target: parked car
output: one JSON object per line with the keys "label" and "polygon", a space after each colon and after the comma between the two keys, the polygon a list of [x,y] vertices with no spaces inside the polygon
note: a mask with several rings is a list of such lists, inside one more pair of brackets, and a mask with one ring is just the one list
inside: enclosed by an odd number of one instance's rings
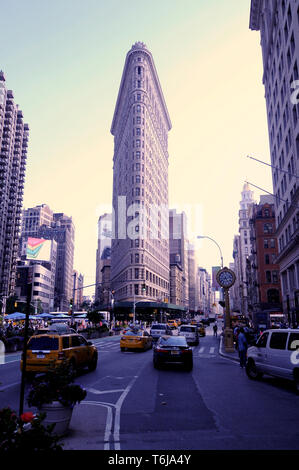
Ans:
{"label": "parked car", "polygon": [[[67,360],[70,365],[74,375],[78,369],[86,367],[91,371],[96,370],[98,358],[98,353],[97,349],[92,342],[88,341],[81,335],[74,333],[65,332],[65,329],[61,328],[61,332],[53,331],[46,334],[36,335],[30,337],[27,344],[26,368],[25,372],[28,377],[32,377],[37,373],[43,373],[48,371],[49,367],[61,364],[63,360]],[[20,366],[22,371],[23,363],[23,357],[22,357]]]}
{"label": "parked car", "polygon": [[121,336],[120,341],[120,345],[121,351],[125,351],[127,349],[140,349],[144,351],[152,347],[152,338],[147,331],[137,328],[133,328],[128,330]]}
{"label": "parked car", "polygon": [[197,345],[199,344],[199,335],[197,325],[183,325],[179,327],[178,336],[183,336],[185,337],[188,344],[192,344]]}
{"label": "parked car", "polygon": [[167,335],[171,336],[172,335],[172,331],[168,324],[162,323],[158,323],[160,324],[154,324],[151,326],[150,335],[152,336],[153,340],[153,341],[157,341],[162,335]]}
{"label": "parked car", "polygon": [[193,366],[193,353],[191,348],[187,343],[185,336],[161,336],[154,347],[153,352],[153,363],[154,367],[158,369],[163,365],[168,364],[180,364],[184,366],[187,370],[192,370]]}
{"label": "parked car", "polygon": [[264,331],[254,346],[249,347],[247,353],[247,361],[246,370],[247,374],[250,379],[260,379],[265,374],[294,381],[297,393],[299,393],[299,330],[293,329],[274,329]]}

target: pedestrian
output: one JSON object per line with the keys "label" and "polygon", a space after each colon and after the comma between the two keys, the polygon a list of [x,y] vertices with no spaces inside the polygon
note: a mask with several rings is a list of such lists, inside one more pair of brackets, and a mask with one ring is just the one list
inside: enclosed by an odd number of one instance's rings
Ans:
{"label": "pedestrian", "polygon": [[214,324],[213,329],[214,333],[214,337],[217,337],[217,331],[218,329],[217,324]]}
{"label": "pedestrian", "polygon": [[237,348],[239,355],[240,362],[240,366],[242,369],[245,365],[246,367],[246,359],[248,344],[246,337],[244,333],[244,329],[241,327],[239,330],[238,338],[237,343]]}

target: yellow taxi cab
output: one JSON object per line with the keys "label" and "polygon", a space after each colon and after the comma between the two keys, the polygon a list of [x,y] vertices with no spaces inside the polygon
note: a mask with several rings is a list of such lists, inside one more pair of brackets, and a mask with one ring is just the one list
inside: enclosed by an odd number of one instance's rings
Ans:
{"label": "yellow taxi cab", "polygon": [[200,336],[204,336],[206,335],[205,328],[203,324],[203,323],[200,322],[196,325],[198,325],[198,332]]}
{"label": "yellow taxi cab", "polygon": [[180,319],[176,319],[177,326],[179,327],[181,324],[181,320]]}
{"label": "yellow taxi cab", "polygon": [[[50,330],[43,334],[35,335],[30,337],[27,344],[26,365],[25,375],[29,378],[34,376],[37,373],[46,373],[48,369],[59,365],[66,360],[69,364],[74,375],[79,368],[88,367],[89,371],[96,370],[98,358],[98,353],[97,349],[92,342],[88,341],[81,335],[70,329],[60,329],[60,331]],[[20,365],[21,371],[23,367],[23,354]]]}
{"label": "yellow taxi cab", "polygon": [[197,325],[197,321],[193,319],[194,320],[191,320],[190,324],[193,325]]}
{"label": "yellow taxi cab", "polygon": [[168,324],[171,329],[177,329],[178,327],[177,321],[175,320],[170,319],[169,321],[168,319]]}
{"label": "yellow taxi cab", "polygon": [[121,351],[125,351],[127,349],[140,349],[144,351],[148,349],[152,348],[152,338],[146,330],[142,330],[137,328],[131,328],[122,335],[120,339],[120,347]]}

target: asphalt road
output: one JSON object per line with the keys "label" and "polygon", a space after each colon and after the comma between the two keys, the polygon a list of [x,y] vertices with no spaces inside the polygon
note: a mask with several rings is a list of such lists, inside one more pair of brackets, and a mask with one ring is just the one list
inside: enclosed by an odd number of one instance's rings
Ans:
{"label": "asphalt road", "polygon": [[[112,431],[107,444],[102,434],[98,436],[98,448],[121,450],[197,450],[217,449],[221,450],[286,449],[299,449],[299,398],[295,393],[291,383],[271,378],[265,378],[257,382],[248,379],[244,370],[236,363],[222,357],[218,354],[219,339],[213,338],[211,326],[207,331],[207,336],[200,339],[200,344],[193,349],[194,367],[192,373],[173,366],[162,370],[154,370],[152,362],[152,351],[140,352],[121,352],[119,346],[119,337],[109,337],[94,341],[99,350],[99,362],[96,372],[82,372],[76,380],[89,390],[85,402],[96,405],[92,411],[86,412],[86,419],[91,419],[96,415],[96,411],[105,408],[103,434],[109,420]],[[20,353],[8,355],[5,365],[0,363],[0,408],[8,405],[17,410],[19,406],[19,388],[20,378],[19,361]],[[25,402],[25,411],[29,409]]]}

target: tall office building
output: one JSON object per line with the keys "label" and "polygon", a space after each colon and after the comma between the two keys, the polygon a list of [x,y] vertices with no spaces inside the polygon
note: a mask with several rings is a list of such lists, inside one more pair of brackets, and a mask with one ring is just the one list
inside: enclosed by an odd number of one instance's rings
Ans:
{"label": "tall office building", "polygon": [[26,245],[28,237],[42,238],[57,241],[57,255],[55,279],[54,310],[68,311],[70,300],[73,296],[73,285],[74,279],[73,272],[74,244],[75,228],[71,218],[62,213],[53,213],[47,205],[43,204],[38,206],[24,210],[23,215],[21,239],[20,243],[22,251]]}
{"label": "tall office building", "polygon": [[13,92],[6,89],[4,73],[0,71],[0,185],[0,292],[3,300],[14,293],[16,276],[16,268],[18,249],[18,242],[23,195],[29,131],[28,125],[23,123],[23,116],[22,112],[14,102]]}
{"label": "tall office building", "polygon": [[[95,299],[99,301],[102,297],[103,285],[103,273],[102,271],[105,266],[111,266],[111,252],[112,230],[112,214],[106,213],[99,217],[98,224],[98,245],[96,255],[96,278],[95,295]],[[105,290],[110,289],[110,286],[107,286],[107,282],[105,282]]]}
{"label": "tall office building", "polygon": [[113,180],[114,237],[112,241],[111,264],[111,283],[115,293],[115,301],[150,300],[156,302],[169,298],[169,251],[168,228],[168,133],[171,128],[170,120],[152,55],[143,42],[136,42],[127,54],[112,124],[111,132],[114,137]]}
{"label": "tall office building", "polygon": [[290,321],[299,323],[299,190],[297,181],[299,160],[299,102],[298,98],[299,60],[299,0],[252,0],[250,14],[250,29],[260,31],[262,53],[263,57],[263,81],[265,89],[272,170],[272,176],[275,200],[276,233],[278,240],[278,256],[276,261],[280,267],[280,274],[282,282],[282,294],[283,308]]}
{"label": "tall office building", "polygon": [[239,303],[240,313],[248,317],[248,298],[246,274],[246,260],[251,253],[250,227],[249,224],[249,206],[254,203],[253,191],[251,191],[247,182],[243,187],[242,194],[241,192],[242,197],[240,202],[239,219],[239,236],[234,238],[234,248],[233,255],[235,262],[235,272],[239,290]]}
{"label": "tall office building", "polygon": [[182,304],[189,308],[189,281],[188,250],[189,246],[187,238],[187,220],[185,212],[177,213],[175,209],[169,210],[169,246],[170,262],[170,266],[175,263],[179,263],[182,269]]}
{"label": "tall office building", "polygon": [[196,312],[198,308],[198,302],[196,296],[196,279],[197,263],[195,247],[192,243],[188,243],[188,277],[189,283],[188,281],[189,291],[189,311],[192,312]]}
{"label": "tall office building", "polygon": [[71,217],[69,217],[62,213],[54,213],[51,228],[44,225],[41,226],[38,232],[41,238],[57,240],[57,256],[56,271],[55,286],[54,309],[58,309],[61,311],[68,311],[70,300],[73,296],[74,278],[73,273],[74,251],[74,244],[75,228]]}
{"label": "tall office building", "polygon": [[53,212],[48,205],[42,204],[32,208],[24,209],[22,213],[22,226],[21,231],[23,238],[38,230],[40,226],[45,225],[50,226],[53,220]]}
{"label": "tall office building", "polygon": [[55,240],[47,241],[39,239],[27,237],[25,240],[23,237],[22,248],[20,258],[17,263],[17,274],[15,292],[19,300],[26,302],[28,279],[30,271],[33,282],[31,297],[31,302],[35,307],[40,306],[44,312],[48,312],[53,311],[54,305],[55,279],[56,271],[57,249],[57,244]]}

